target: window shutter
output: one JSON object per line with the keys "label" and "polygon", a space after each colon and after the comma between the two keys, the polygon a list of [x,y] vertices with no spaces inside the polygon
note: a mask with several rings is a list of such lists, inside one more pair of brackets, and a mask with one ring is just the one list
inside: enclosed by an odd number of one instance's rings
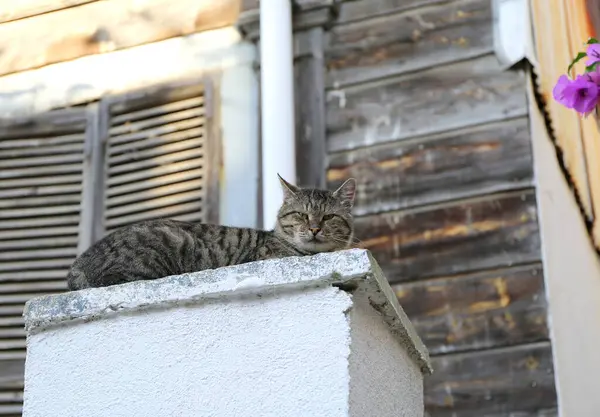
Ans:
{"label": "window shutter", "polygon": [[163,85],[122,95],[108,97],[101,102],[100,134],[105,143],[104,209],[103,226],[106,232],[139,221],[160,218],[170,218],[194,222],[202,221],[216,222],[218,210],[217,175],[220,164],[216,137],[213,133],[212,95],[207,81],[187,81],[175,84]]}
{"label": "window shutter", "polygon": [[25,335],[21,316],[24,303],[32,297],[66,290],[66,279],[67,270],[77,254],[79,229],[81,216],[81,201],[87,129],[86,114],[84,110],[62,110],[24,119],[0,121],[0,415],[18,415],[21,409],[25,352]]}

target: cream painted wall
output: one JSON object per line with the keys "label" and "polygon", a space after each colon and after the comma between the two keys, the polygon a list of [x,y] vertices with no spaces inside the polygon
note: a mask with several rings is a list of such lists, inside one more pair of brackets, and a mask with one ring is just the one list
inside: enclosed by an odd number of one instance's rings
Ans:
{"label": "cream painted wall", "polygon": [[[598,392],[600,385],[600,262],[591,242],[578,207],[559,167],[555,150],[548,135],[543,118],[537,106],[530,105],[530,115],[539,217],[542,241],[542,251],[546,289],[549,307],[549,316],[560,417],[598,417],[600,408],[600,396]],[[530,103],[535,104],[530,86],[529,91]]]}

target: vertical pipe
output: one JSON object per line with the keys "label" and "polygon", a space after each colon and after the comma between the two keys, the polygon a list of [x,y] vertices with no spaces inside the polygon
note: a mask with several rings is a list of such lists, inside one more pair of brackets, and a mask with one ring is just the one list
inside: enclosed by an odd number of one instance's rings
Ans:
{"label": "vertical pipe", "polygon": [[268,229],[274,225],[277,212],[283,197],[277,173],[291,183],[296,183],[294,101],[292,31],[292,7],[291,0],[260,0],[260,44],[261,66],[261,113],[262,135],[262,158],[263,228]]}

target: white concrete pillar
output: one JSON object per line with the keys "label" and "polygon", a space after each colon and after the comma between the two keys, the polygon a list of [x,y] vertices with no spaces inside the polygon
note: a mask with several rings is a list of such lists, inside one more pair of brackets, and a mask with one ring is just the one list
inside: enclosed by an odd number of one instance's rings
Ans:
{"label": "white concrete pillar", "polygon": [[377,265],[365,250],[350,250],[316,256],[265,261],[166,278],[37,298],[28,302],[24,314],[28,336],[23,417],[102,417],[161,416],[196,417],[336,416],[423,417],[423,373],[431,372],[428,353],[409,322]]}

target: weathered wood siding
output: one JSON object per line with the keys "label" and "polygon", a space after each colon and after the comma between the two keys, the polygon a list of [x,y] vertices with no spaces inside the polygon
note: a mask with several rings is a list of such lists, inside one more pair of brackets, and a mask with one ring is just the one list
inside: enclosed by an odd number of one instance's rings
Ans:
{"label": "weathered wood siding", "polygon": [[22,71],[89,55],[117,50],[234,24],[239,14],[241,0],[142,0],[68,1],[22,1],[2,0],[0,4],[0,20],[11,20],[0,25],[0,75]]}
{"label": "weathered wood siding", "polygon": [[359,245],[371,250],[382,266],[399,299],[433,356],[434,375],[426,379],[426,409],[431,417],[530,416],[556,416],[556,400],[541,256],[526,94],[526,75],[519,69],[503,70],[493,54],[492,15],[490,0],[358,0],[341,4],[337,21],[326,34],[326,82],[327,183],[332,189],[349,177],[357,178],[356,222]]}

